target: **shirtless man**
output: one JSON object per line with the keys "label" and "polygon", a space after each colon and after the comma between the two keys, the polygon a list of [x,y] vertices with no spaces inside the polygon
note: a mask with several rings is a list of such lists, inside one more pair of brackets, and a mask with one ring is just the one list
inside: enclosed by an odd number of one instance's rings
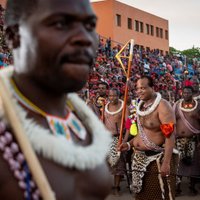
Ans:
{"label": "shirtless man", "polygon": [[[190,184],[190,189],[192,193],[196,194],[198,192],[195,188],[195,176],[200,176],[200,166],[199,162],[200,150],[199,142],[200,130],[200,102],[193,98],[193,89],[190,85],[183,88],[183,99],[180,99],[174,106],[176,117],[177,124],[176,127],[176,147],[180,152],[180,160],[178,174],[180,177],[184,176],[191,177],[190,180],[191,186]],[[181,193],[181,183],[179,183],[177,189],[177,195]]]}
{"label": "shirtless man", "polygon": [[[173,150],[174,144],[174,132],[175,116],[172,109],[171,105],[166,100],[162,99],[160,94],[155,92],[153,88],[153,81],[151,77],[147,76],[143,76],[138,80],[136,84],[137,94],[140,101],[137,108],[137,122],[139,134],[137,135],[129,142],[122,144],[119,149],[124,150],[128,150],[132,147],[134,150],[134,155],[132,165],[132,177],[133,181],[132,186],[133,191],[136,193],[136,200],[142,200],[147,199],[149,200],[162,199],[162,195],[165,195],[165,199],[169,199],[170,195],[174,200],[175,193],[174,189],[175,185],[175,178],[172,174],[173,174],[176,166],[174,162]],[[167,182],[169,178],[171,183]],[[148,171],[148,174],[143,172]]]}
{"label": "shirtless man", "polygon": [[114,88],[109,90],[108,97],[109,101],[105,106],[105,119],[104,121],[105,125],[112,134],[113,139],[108,157],[108,161],[110,165],[111,172],[114,176],[114,194],[117,195],[119,194],[120,186],[121,176],[123,176],[125,171],[125,164],[124,159],[122,153],[119,158],[117,151],[118,139],[119,137],[122,114],[124,104],[122,100],[119,99],[119,91]]}
{"label": "shirtless man", "polygon": [[[110,134],[99,120],[78,96],[75,92],[79,91],[86,83],[93,60],[96,54],[97,44],[97,36],[95,30],[97,18],[92,9],[89,0],[8,0],[5,19],[6,27],[6,32],[9,46],[13,48],[14,62],[14,66],[0,71],[0,78],[6,87],[5,91],[11,91],[11,104],[16,110],[19,121],[31,145],[30,149],[33,149],[37,156],[51,188],[56,200],[103,200],[110,193],[111,183],[108,167],[106,161],[106,157],[111,139]],[[9,121],[6,125],[3,119],[0,123],[0,167],[1,171],[0,182],[0,200],[44,199],[41,195],[42,186],[39,188],[31,174],[35,170],[30,171],[29,164],[24,157],[20,144],[17,139],[12,128],[13,121]],[[5,92],[1,91],[2,97]],[[5,119],[7,115],[1,117]]]}

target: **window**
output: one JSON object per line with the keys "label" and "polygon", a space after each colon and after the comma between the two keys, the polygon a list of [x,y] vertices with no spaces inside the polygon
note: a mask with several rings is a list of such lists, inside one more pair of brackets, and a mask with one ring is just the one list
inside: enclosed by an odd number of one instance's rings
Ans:
{"label": "window", "polygon": [[117,26],[121,26],[121,15],[117,14],[116,15],[116,24]]}
{"label": "window", "polygon": [[154,26],[152,25],[150,25],[150,30],[152,37],[154,34]]}
{"label": "window", "polygon": [[128,26],[128,29],[132,29],[132,19],[130,18],[128,18],[127,22]]}
{"label": "window", "polygon": [[149,35],[150,33],[149,28],[149,24],[146,24],[146,34]]}
{"label": "window", "polygon": [[144,32],[143,23],[144,22],[140,22],[140,32],[143,33]]}
{"label": "window", "polygon": [[160,28],[160,38],[163,38],[163,30],[164,29]]}
{"label": "window", "polygon": [[168,32],[169,31],[165,30],[165,39],[168,40]]}
{"label": "window", "polygon": [[159,29],[160,28],[156,27],[156,37],[159,37]]}
{"label": "window", "polygon": [[139,33],[139,21],[135,20],[135,31],[138,31]]}

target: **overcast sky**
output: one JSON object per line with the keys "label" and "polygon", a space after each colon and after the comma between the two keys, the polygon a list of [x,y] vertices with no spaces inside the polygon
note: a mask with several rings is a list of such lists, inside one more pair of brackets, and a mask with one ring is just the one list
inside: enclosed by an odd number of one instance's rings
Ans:
{"label": "overcast sky", "polygon": [[145,11],[166,19],[169,20],[169,42],[171,46],[179,50],[182,50],[192,48],[193,46],[200,47],[200,0],[117,0],[119,1]]}

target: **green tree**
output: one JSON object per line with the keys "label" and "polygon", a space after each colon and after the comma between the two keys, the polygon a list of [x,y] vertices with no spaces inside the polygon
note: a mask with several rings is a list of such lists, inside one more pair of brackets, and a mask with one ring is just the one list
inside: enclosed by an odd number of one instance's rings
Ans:
{"label": "green tree", "polygon": [[196,58],[200,58],[200,48],[196,47],[198,48],[193,47],[193,48],[185,50],[182,51],[182,54],[185,55],[190,59],[196,57]]}

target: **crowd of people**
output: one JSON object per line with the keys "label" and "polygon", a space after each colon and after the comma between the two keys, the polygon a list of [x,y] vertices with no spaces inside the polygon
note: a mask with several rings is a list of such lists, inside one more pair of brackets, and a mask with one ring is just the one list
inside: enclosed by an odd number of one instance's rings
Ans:
{"label": "crowd of people", "polygon": [[10,63],[11,65],[13,60],[12,56],[11,51],[8,47],[5,40],[4,27],[4,16],[5,12],[4,8],[0,5],[0,69],[5,67],[9,65]]}
{"label": "crowd of people", "polygon": [[[140,75],[150,75],[154,80],[156,84],[155,90],[158,91],[168,98],[170,101],[174,102],[181,98],[182,90],[183,86],[193,85],[200,88],[200,58],[193,58],[192,60],[188,61],[186,57],[180,54],[170,55],[163,55],[163,52],[156,49],[151,50],[135,44],[134,50],[134,54],[132,67],[131,72],[131,79],[134,83]],[[95,63],[90,73],[89,79],[84,89],[79,92],[81,96],[85,99],[89,97],[92,98],[96,95],[97,91],[97,84],[100,82],[106,82],[110,88],[117,88],[120,92],[121,96],[123,96],[125,88],[126,78],[124,72],[119,63],[114,56],[120,51],[120,49],[124,45],[111,40],[111,38],[106,38],[102,36],[99,36],[99,44],[97,52],[97,56],[95,60]],[[0,68],[5,67],[13,63],[13,57],[11,51],[8,47],[5,41],[5,36],[3,28],[4,24],[4,16],[5,10],[0,4]],[[135,84],[131,84],[129,90],[135,93]],[[124,65],[127,65],[127,61],[124,59]]]}
{"label": "crowd of people", "polygon": [[[200,164],[199,160],[200,152],[200,95],[199,90],[200,64],[197,58],[188,61],[185,56],[165,54],[157,49],[152,50],[135,45],[133,51],[133,59],[131,67],[131,77],[128,83],[128,95],[127,102],[123,102],[124,98],[127,78],[120,64],[115,57],[123,45],[115,43],[109,38],[100,37],[98,42],[95,30],[96,18],[89,1],[73,0],[49,0],[45,1],[8,0],[5,21],[5,28],[8,42],[13,50],[14,60],[4,40],[3,27],[4,10],[1,6],[1,57],[0,88],[3,104],[0,125],[0,166],[4,176],[0,177],[0,183],[5,186],[0,190],[0,197],[7,199],[12,199],[16,197],[28,199],[104,199],[110,194],[112,184],[114,195],[119,195],[121,180],[127,172],[127,162],[131,167],[128,171],[131,175],[130,188],[135,194],[135,200],[153,199],[167,199],[172,200],[181,193],[181,181],[184,176],[190,177],[190,190],[197,195],[196,184],[200,175]],[[127,58],[123,58],[124,67],[128,64]],[[123,53],[125,57],[129,52],[128,47]],[[124,116],[125,127],[121,127]],[[109,174],[113,175],[113,185]],[[43,178],[37,176],[38,171]],[[46,176],[48,181],[44,181]],[[37,166],[37,170],[33,166]]]}
{"label": "crowd of people", "polygon": [[[150,75],[154,79],[155,83],[155,90],[161,93],[173,103],[181,97],[182,91],[183,86],[193,85],[199,87],[200,73],[200,63],[196,57],[192,60],[188,61],[185,56],[181,55],[163,55],[159,50],[155,49],[154,50],[146,49],[135,44],[134,51],[134,55],[133,62],[131,70],[131,81],[134,82],[142,75]],[[96,61],[94,66],[90,74],[90,78],[88,81],[87,87],[83,90],[81,94],[85,99],[87,95],[93,98],[97,91],[97,84],[102,81],[107,83],[109,87],[113,87],[118,88],[122,96],[124,93],[126,77],[122,68],[117,60],[116,61],[115,55],[118,53],[122,46],[122,44],[116,44],[116,42],[112,42],[110,38],[107,39],[99,36],[99,46]],[[129,90],[135,93],[135,85],[131,83]],[[127,60],[124,60],[124,65],[127,66]],[[85,93],[86,90],[89,94]]]}

